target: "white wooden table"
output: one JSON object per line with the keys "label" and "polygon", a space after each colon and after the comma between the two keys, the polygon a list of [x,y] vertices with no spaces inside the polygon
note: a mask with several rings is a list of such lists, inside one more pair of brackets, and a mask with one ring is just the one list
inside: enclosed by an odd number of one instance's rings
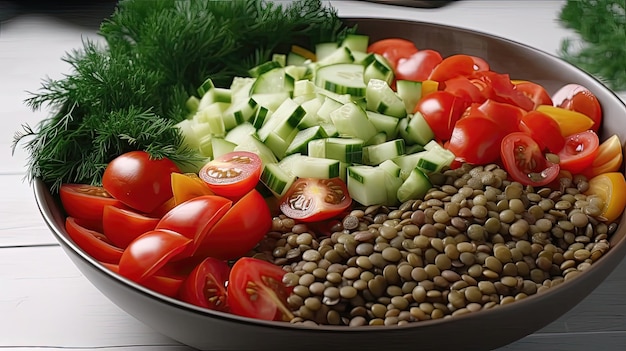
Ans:
{"label": "white wooden table", "polygon": [[[23,181],[26,155],[20,148],[13,156],[10,148],[13,135],[23,123],[33,124],[46,116],[45,112],[32,112],[21,102],[28,96],[26,90],[36,90],[44,76],[59,77],[69,69],[60,59],[66,51],[80,47],[82,36],[93,36],[95,29],[76,25],[82,17],[72,15],[69,21],[50,16],[26,14],[0,25],[0,194],[2,198],[0,202],[0,350],[20,350],[40,348],[51,350],[189,350],[189,348],[153,331],[125,313],[107,299],[82,276],[62,251],[45,225],[37,209],[30,186]],[[464,0],[440,9],[414,9],[355,1],[332,1],[341,16],[392,17],[450,24],[491,33],[533,46],[550,53],[555,53],[562,38],[574,34],[558,25],[556,16],[564,1],[494,1]],[[626,350],[626,260],[609,278],[579,305],[561,318],[540,331],[500,350]],[[620,95],[626,101],[626,92]]]}

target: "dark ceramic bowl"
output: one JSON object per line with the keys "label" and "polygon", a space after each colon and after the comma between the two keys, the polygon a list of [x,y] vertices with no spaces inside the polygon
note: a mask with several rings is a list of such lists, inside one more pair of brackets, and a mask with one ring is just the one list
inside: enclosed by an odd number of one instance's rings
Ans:
{"label": "dark ceramic bowl", "polygon": [[[106,269],[72,242],[64,228],[64,219],[61,207],[42,182],[35,183],[35,195],[43,217],[67,254],[87,278],[112,301],[128,313],[157,331],[183,343],[200,349],[217,350],[320,350],[357,348],[361,350],[404,350],[414,348],[422,350],[488,350],[508,344],[542,328],[575,306],[606,278],[626,255],[626,217],[622,219],[618,230],[611,238],[611,249],[589,269],[576,277],[545,292],[505,306],[446,319],[411,323],[405,326],[383,327],[304,327],[281,322],[266,322],[203,309],[161,295],[136,284]],[[419,48],[432,48],[440,51],[444,56],[459,53],[475,55],[486,59],[495,71],[510,73],[512,78],[532,80],[544,85],[551,94],[565,83],[579,83],[589,88],[598,98],[604,110],[604,121],[601,134],[617,133],[622,140],[626,140],[626,107],[618,97],[593,78],[559,59],[538,50],[494,36],[446,26],[406,21],[373,19],[346,19],[350,23],[358,23],[360,32],[370,35],[372,40],[400,36],[414,41]]]}

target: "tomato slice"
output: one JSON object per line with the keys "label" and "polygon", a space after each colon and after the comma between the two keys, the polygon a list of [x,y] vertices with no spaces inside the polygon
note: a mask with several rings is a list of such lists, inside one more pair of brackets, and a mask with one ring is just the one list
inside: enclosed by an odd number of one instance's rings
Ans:
{"label": "tomato slice", "polygon": [[520,130],[531,135],[531,136],[539,146],[541,150],[548,150],[553,153],[557,153],[561,151],[565,144],[565,138],[561,135],[559,126],[557,122],[549,116],[539,111],[530,111],[521,118],[520,125]]}
{"label": "tomato slice", "polygon": [[213,193],[205,182],[194,173],[171,173],[171,181],[174,203],[176,205],[198,196],[207,195],[213,195]]}
{"label": "tomato slice", "polygon": [[[141,281],[139,284],[149,289],[169,297],[176,297],[178,294],[184,278],[177,276],[170,275],[159,270],[154,274]],[[116,264],[111,264],[100,262],[106,267],[112,271],[119,274],[119,266]]]}
{"label": "tomato slice", "polygon": [[475,104],[468,109],[465,116],[458,121],[455,125],[450,139],[446,146],[456,157],[456,161],[474,164],[484,164],[497,161],[500,155],[500,144],[503,138],[506,134],[495,121],[485,116],[483,112],[479,111]]}
{"label": "tomato slice", "polygon": [[550,105],[540,105],[535,110],[545,113],[556,121],[559,125],[562,136],[566,137],[570,135],[582,132],[591,129],[594,123],[592,119],[581,113],[559,107],[555,107]]}
{"label": "tomato slice", "polygon": [[399,80],[404,80],[423,81],[428,79],[434,67],[441,63],[443,59],[439,52],[432,50],[420,50],[407,57],[402,57],[397,62],[397,66],[395,70],[395,78]]}
{"label": "tomato slice", "polygon": [[483,103],[486,99],[479,87],[477,85],[473,84],[471,80],[464,76],[459,76],[448,80],[444,82],[445,87],[443,90],[451,93],[456,96],[463,98],[473,103]]}
{"label": "tomato slice", "polygon": [[313,222],[320,221],[332,218],[338,215],[348,208],[351,204],[352,200],[349,195],[346,184],[339,178],[326,179],[308,178],[300,178],[295,181],[281,200],[280,208],[283,213],[289,217],[295,219],[305,222]]}
{"label": "tomato slice", "polygon": [[235,199],[240,197],[247,193],[255,187],[259,181],[262,169],[262,163],[258,155],[252,152],[242,151],[233,151],[225,154],[207,163],[199,172],[199,176],[215,194]]}
{"label": "tomato slice", "polygon": [[108,206],[104,208],[103,217],[103,232],[112,243],[121,248],[127,247],[129,243],[142,234],[146,232],[154,229],[159,221],[159,218],[149,217],[129,209],[121,209],[114,206]]}
{"label": "tomato slice", "polygon": [[117,199],[113,198],[103,187],[84,184],[72,184],[69,183],[61,185],[59,192],[61,202],[66,213],[71,217],[92,221],[95,223],[101,223],[103,216],[103,211],[105,206],[126,207],[123,203]]}
{"label": "tomato slice", "polygon": [[209,231],[202,241],[198,243],[197,254],[204,256],[209,256],[226,260],[238,258],[249,252],[267,233],[270,229],[272,224],[272,217],[269,207],[260,193],[255,188],[234,204],[219,220]]}
{"label": "tomato slice", "polygon": [[67,217],[65,223],[66,230],[71,239],[83,250],[92,257],[99,261],[110,263],[119,263],[123,250],[115,246],[101,233],[87,228],[81,225],[81,220],[73,217]]}
{"label": "tomato slice", "polygon": [[589,179],[602,173],[613,172],[618,171],[622,165],[623,157],[623,151],[621,142],[618,135],[614,134],[599,145],[597,154],[589,168],[582,172]]}
{"label": "tomato slice", "polygon": [[418,51],[418,50],[413,42],[402,38],[388,38],[386,39],[379,40],[369,45],[367,52],[370,53],[375,53],[384,57],[392,67],[395,70],[397,66],[398,62],[401,58],[407,58]]}
{"label": "tomato slice", "polygon": [[224,311],[228,311],[226,285],[229,278],[230,268],[225,261],[210,257],[208,257],[196,266],[183,282],[179,292],[179,298],[184,301],[194,305],[214,310]]}
{"label": "tomato slice", "polygon": [[546,159],[538,145],[529,134],[521,132],[516,132],[506,135],[503,139],[501,145],[501,158],[505,169],[512,179],[525,185],[540,186],[548,184],[555,180],[559,174],[560,169],[559,164],[552,163]]}
{"label": "tomato slice", "polygon": [[290,321],[294,316],[287,306],[287,298],[293,288],[286,287],[282,281],[285,271],[280,267],[265,261],[248,257],[240,258],[233,266],[229,276],[227,301],[232,313],[247,317],[266,320]]}
{"label": "tomato slice", "polygon": [[576,175],[591,165],[597,154],[599,145],[599,139],[597,135],[593,130],[582,132],[568,136],[565,140],[565,144],[561,151],[558,154],[560,161],[560,165],[562,169],[567,170]]}
{"label": "tomato slice", "polygon": [[474,57],[468,55],[458,54],[444,58],[432,71],[429,77],[429,79],[440,82],[444,82],[458,76],[463,76],[470,77],[477,69]]}
{"label": "tomato slice", "polygon": [[192,240],[178,233],[168,230],[152,230],[141,235],[130,243],[124,251],[119,262],[119,273],[127,278],[137,282],[141,282],[151,276],[175,256],[184,252],[188,246],[192,243]]}
{"label": "tomato slice", "polygon": [[527,81],[519,81],[514,83],[515,89],[521,92],[533,101],[534,105],[533,109],[540,105],[552,105],[552,100],[550,96],[543,86],[533,82]]}
{"label": "tomato slice", "polygon": [[421,113],[434,133],[436,139],[443,142],[449,139],[456,122],[461,116],[469,103],[464,98],[458,97],[447,91],[436,91],[425,96],[417,103],[414,112]]}
{"label": "tomato slice", "polygon": [[567,84],[559,89],[552,97],[553,105],[581,113],[592,119],[594,124],[589,128],[597,132],[602,121],[602,111],[601,106],[596,96],[584,86],[577,84]]}
{"label": "tomato slice", "polygon": [[503,103],[488,99],[477,108],[491,119],[498,124],[503,132],[508,133],[519,131],[519,125],[525,111],[514,105]]}
{"label": "tomato slice", "polygon": [[608,172],[596,176],[589,180],[589,189],[584,193],[587,195],[594,195],[598,196],[604,201],[604,205],[602,209],[601,219],[602,219],[608,222],[612,222],[618,219],[624,211],[626,204],[626,183],[624,176],[621,172]]}
{"label": "tomato slice", "polygon": [[131,151],[118,156],[108,164],[104,172],[102,182],[105,189],[114,197],[131,207],[143,213],[150,213],[172,197],[171,178],[171,173],[175,172],[180,173],[179,168],[170,160],[166,158],[158,159],[151,158],[146,151]]}
{"label": "tomato slice", "polygon": [[523,92],[516,89],[514,84],[512,83],[508,74],[502,74],[491,71],[478,71],[473,75],[476,80],[481,81],[488,87],[484,89],[484,91],[490,99],[500,102],[515,105],[527,111],[534,109],[534,102],[527,96]]}

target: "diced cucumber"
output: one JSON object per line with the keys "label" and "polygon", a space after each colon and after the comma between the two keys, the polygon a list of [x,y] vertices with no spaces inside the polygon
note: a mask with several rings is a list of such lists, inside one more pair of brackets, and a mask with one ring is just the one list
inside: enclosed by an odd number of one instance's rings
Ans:
{"label": "diced cucumber", "polygon": [[395,117],[401,118],[406,116],[406,109],[404,103],[392,89],[386,81],[378,79],[370,79],[367,84],[366,91],[367,109],[376,112]]}
{"label": "diced cucumber", "polygon": [[274,133],[282,139],[285,140],[295,131],[298,124],[300,123],[306,112],[302,107],[291,99],[287,99],[274,111],[271,117],[257,132],[260,140],[264,142],[270,133]]}
{"label": "diced cucumber", "polygon": [[331,137],[324,139],[324,157],[334,159],[346,163],[362,163],[363,151],[363,145],[364,143],[362,139],[354,138],[342,138]]}
{"label": "diced cucumber", "polygon": [[231,103],[232,99],[232,90],[225,88],[211,87],[204,93],[200,99],[200,102],[197,110],[201,110],[212,104],[216,102],[227,103]]}
{"label": "diced cucumber", "polygon": [[425,151],[422,158],[418,161],[417,166],[428,173],[439,172],[450,165],[455,159],[455,155],[451,152],[443,147],[433,140],[425,145]]}
{"label": "diced cucumber", "polygon": [[251,95],[252,99],[257,102],[258,106],[263,106],[271,111],[275,111],[283,102],[291,97],[291,92],[275,92],[273,93],[256,93]]}
{"label": "diced cucumber", "polygon": [[325,139],[316,139],[310,141],[307,146],[307,150],[306,154],[309,156],[314,157],[326,157],[326,151],[325,147],[326,143]]}
{"label": "diced cucumber", "polygon": [[278,161],[272,150],[263,143],[258,140],[255,135],[248,135],[239,145],[235,146],[234,151],[248,151],[257,154],[264,164],[273,163],[277,163]]}
{"label": "diced cucumber", "polygon": [[406,154],[411,154],[423,151],[425,150],[423,146],[419,144],[412,144],[414,145],[410,145],[406,146],[405,151]]}
{"label": "diced cucumber", "polygon": [[397,80],[396,83],[397,93],[404,103],[407,114],[412,114],[418,102],[421,98],[422,94],[422,82],[417,81],[403,80]]}
{"label": "diced cucumber", "polygon": [[398,131],[398,124],[400,123],[400,119],[375,112],[371,111],[366,111],[367,116],[370,121],[374,126],[378,132],[385,132],[388,141],[397,137]]}
{"label": "diced cucumber", "polygon": [[365,111],[355,103],[347,103],[338,109],[331,112],[330,115],[332,121],[340,135],[354,137],[363,140],[368,140],[374,136],[377,132],[375,127],[369,120]]}
{"label": "diced cucumber", "polygon": [[260,181],[277,197],[282,197],[293,183],[297,177],[289,174],[279,167],[278,164],[272,163],[268,163],[270,164],[265,164],[262,173],[260,177]]}
{"label": "diced cucumber", "polygon": [[213,156],[212,144],[212,140],[213,136],[210,134],[205,134],[199,138],[199,143],[198,150],[201,155],[205,157],[212,158]]}
{"label": "diced cucumber", "polygon": [[366,52],[368,47],[369,41],[369,36],[360,34],[350,33],[345,36],[340,45],[347,47],[352,51],[362,52]]}
{"label": "diced cucumber", "polygon": [[321,59],[318,58],[316,63],[317,67],[321,67],[329,65],[349,63],[354,63],[354,58],[351,51],[348,47],[339,47]]}
{"label": "diced cucumber", "polygon": [[251,88],[251,94],[275,93],[280,92],[293,92],[295,79],[292,76],[286,73],[284,67],[276,67],[258,76]]}
{"label": "diced cucumber", "polygon": [[265,73],[277,68],[281,68],[285,65],[281,65],[280,62],[273,60],[269,61],[267,61],[256,66],[248,70],[248,72],[251,77],[256,78],[264,74]]}
{"label": "diced cucumber", "polygon": [[213,137],[211,140],[213,158],[217,158],[225,154],[233,151],[237,145],[223,138],[217,137]]}
{"label": "diced cucumber", "polygon": [[304,155],[298,154],[292,154],[287,156],[286,156],[278,162],[278,166],[289,175],[295,177],[295,168],[297,167],[298,161],[301,157],[305,157]]}
{"label": "diced cucumber", "polygon": [[367,146],[363,148],[363,162],[368,165],[378,165],[384,161],[389,160],[404,154],[405,148],[404,139],[393,139],[395,140],[388,141],[381,144]]}
{"label": "diced cucumber", "polygon": [[294,98],[299,96],[311,94],[315,94],[316,92],[316,88],[315,84],[311,81],[307,80],[297,80],[294,85],[293,96]]}
{"label": "diced cucumber", "polygon": [[320,122],[320,126],[325,130],[326,134],[330,137],[339,137],[339,133],[333,123],[331,122],[325,123],[327,122]]}
{"label": "diced cucumber", "polygon": [[264,125],[265,121],[269,119],[270,118],[272,113],[267,107],[263,106],[258,106],[255,116],[252,122],[252,124],[256,130],[260,128]]}
{"label": "diced cucumber", "polygon": [[400,167],[390,160],[386,160],[377,166],[385,171],[385,188],[387,192],[387,202],[382,205],[393,206],[398,204],[397,192],[403,182],[402,178],[399,177],[400,171]]}
{"label": "diced cucumber", "polygon": [[434,134],[428,123],[420,112],[418,112],[411,116],[408,122],[405,130],[406,134],[405,139],[413,143],[424,145],[430,141],[434,139]]}
{"label": "diced cucumber", "polygon": [[399,188],[397,192],[397,197],[400,202],[404,202],[413,199],[423,199],[423,198],[432,186],[429,178],[423,171],[418,168],[414,168],[406,180],[402,184]]}
{"label": "diced cucumber", "polygon": [[315,45],[315,53],[317,61],[319,61],[324,59],[328,56],[336,51],[338,47],[338,43],[334,42],[323,42]]}
{"label": "diced cucumber", "polygon": [[287,65],[300,66],[306,66],[310,61],[309,59],[295,52],[291,51],[287,54],[287,58],[286,63]]}
{"label": "diced cucumber", "polygon": [[388,84],[392,83],[394,79],[394,71],[388,63],[384,58],[384,57],[378,54],[373,54],[373,60],[366,65],[364,71],[364,81],[366,84],[372,79],[378,79],[384,81]]}
{"label": "diced cucumber", "polygon": [[382,168],[383,169],[392,176],[396,178],[400,178],[401,168],[394,162],[390,159],[388,159],[379,164],[378,167]]}
{"label": "diced cucumber", "polygon": [[358,166],[351,166],[347,168],[347,186],[349,193],[353,200],[365,206],[387,203],[387,191],[384,185],[385,183],[385,172],[382,168],[363,165]]}
{"label": "diced cucumber", "polygon": [[244,141],[251,135],[255,134],[256,130],[251,123],[247,122],[240,124],[228,132],[224,138],[227,141],[236,145],[240,144]]}
{"label": "diced cucumber", "polygon": [[[176,124],[176,126],[183,138],[184,145],[191,149],[197,149],[199,145],[199,139],[196,133],[196,129],[199,122],[192,119],[186,119]],[[207,126],[207,132],[210,133],[210,130]]]}
{"label": "diced cucumber", "polygon": [[378,132],[378,133],[364,143],[364,146],[378,145],[386,142],[387,140],[388,142],[386,133],[382,132]]}
{"label": "diced cucumber", "polygon": [[232,103],[227,109],[223,111],[222,116],[224,124],[226,131],[230,130],[240,124],[249,121],[251,117],[255,114],[257,107],[257,103],[254,99],[250,98],[246,98],[245,100],[242,100]]}
{"label": "diced cucumber", "polygon": [[317,115],[322,122],[331,123],[331,119],[330,115],[333,111],[337,110],[343,106],[344,104],[330,97],[324,97],[322,103],[317,112]]}
{"label": "diced cucumber", "polygon": [[281,53],[275,53],[272,55],[272,59],[271,61],[279,63],[281,67],[285,67],[286,65],[286,55]]}
{"label": "diced cucumber", "polygon": [[286,74],[292,77],[296,82],[300,80],[309,80],[309,74],[310,76],[309,68],[306,66],[302,66],[290,65],[284,67]]}
{"label": "diced cucumber", "polygon": [[313,98],[315,99],[308,100],[300,104],[300,105],[306,112],[302,119],[298,125],[297,128],[302,130],[314,126],[319,125],[320,120],[318,116],[318,112],[322,104],[322,100],[318,98]]}
{"label": "diced cucumber", "polygon": [[295,176],[301,178],[314,178],[327,179],[339,177],[340,173],[340,163],[339,161],[326,158],[320,158],[301,155],[295,162],[295,168],[292,170]]}
{"label": "diced cucumber", "polygon": [[197,92],[199,97],[202,98],[205,94],[207,92],[210,90],[215,88],[215,86],[211,78],[207,78],[197,89]]}
{"label": "diced cucumber", "polygon": [[206,123],[206,124],[210,130],[210,134],[217,136],[224,136],[226,132],[226,129],[224,124],[224,120],[222,116],[223,111],[222,110],[227,104],[225,103],[217,102],[210,105],[206,108],[199,110],[194,117],[195,120]]}
{"label": "diced cucumber", "polygon": [[231,95],[231,102],[233,103],[249,99],[250,93],[251,88],[255,81],[255,78],[247,77],[234,77],[230,87]]}
{"label": "diced cucumber", "polygon": [[282,159],[285,155],[287,149],[295,137],[295,136],[299,130],[295,128],[290,136],[289,134],[285,139],[273,131],[269,133],[263,142],[273,153],[278,159]]}
{"label": "diced cucumber", "polygon": [[396,157],[391,160],[395,163],[401,168],[400,177],[403,179],[407,179],[412,170],[417,167],[418,160],[419,161],[427,151],[418,152],[411,154],[407,154]]}
{"label": "diced cucumber", "polygon": [[327,136],[323,128],[319,126],[313,126],[298,132],[295,137],[286,150],[285,155],[295,154],[293,153],[308,154],[308,144],[312,141],[318,139],[326,138]]}
{"label": "diced cucumber", "polygon": [[320,87],[339,94],[349,94],[355,96],[365,96],[366,90],[366,85],[363,79],[364,68],[361,64],[342,63],[324,66],[318,68],[315,74],[315,84]]}
{"label": "diced cucumber", "polygon": [[197,112],[199,106],[200,100],[200,99],[193,95],[189,97],[186,102],[185,105],[189,113],[193,115],[194,114]]}

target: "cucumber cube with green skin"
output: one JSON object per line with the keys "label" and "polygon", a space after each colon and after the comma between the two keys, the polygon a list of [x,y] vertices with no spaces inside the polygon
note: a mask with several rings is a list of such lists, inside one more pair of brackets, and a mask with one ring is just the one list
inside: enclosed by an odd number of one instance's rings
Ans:
{"label": "cucumber cube with green skin", "polygon": [[369,140],[376,135],[377,131],[372,122],[368,119],[365,111],[355,103],[347,103],[338,109],[331,112],[330,115],[332,121],[340,135],[351,136],[363,140]]}
{"label": "cucumber cube with green skin", "polygon": [[385,186],[385,170],[378,167],[363,165],[358,166],[351,166],[347,168],[347,186],[349,193],[353,200],[365,206],[379,204],[387,203],[387,190]]}

